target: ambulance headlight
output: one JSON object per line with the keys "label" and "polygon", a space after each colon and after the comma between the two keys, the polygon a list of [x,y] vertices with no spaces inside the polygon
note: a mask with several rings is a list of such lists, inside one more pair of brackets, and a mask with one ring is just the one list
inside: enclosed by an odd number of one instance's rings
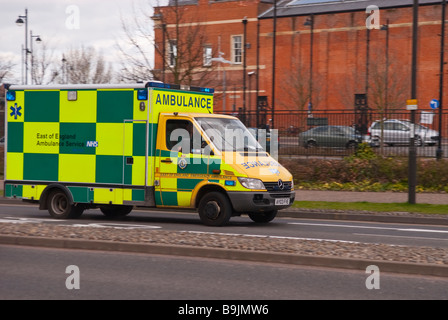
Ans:
{"label": "ambulance headlight", "polygon": [[265,190],[266,189],[262,181],[258,179],[246,178],[238,177],[239,182],[246,188],[251,189],[261,190]]}

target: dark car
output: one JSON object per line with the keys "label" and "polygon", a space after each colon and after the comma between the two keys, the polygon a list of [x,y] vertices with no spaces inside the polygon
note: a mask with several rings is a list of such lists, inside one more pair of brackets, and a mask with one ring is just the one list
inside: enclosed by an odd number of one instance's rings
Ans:
{"label": "dark car", "polygon": [[3,138],[0,138],[0,147],[3,146],[4,146],[5,142],[5,137],[1,137]]}
{"label": "dark car", "polygon": [[362,136],[354,128],[346,126],[334,126],[330,125],[328,126],[321,126],[315,127],[309,130],[304,132],[299,135],[299,144],[305,148],[318,147],[349,148],[355,148],[358,144],[362,142]]}

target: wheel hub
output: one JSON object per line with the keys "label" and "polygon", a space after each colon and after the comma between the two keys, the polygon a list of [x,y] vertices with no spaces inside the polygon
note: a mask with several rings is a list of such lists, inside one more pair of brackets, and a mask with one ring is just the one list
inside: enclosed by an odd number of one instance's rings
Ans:
{"label": "wheel hub", "polygon": [[211,201],[207,203],[205,207],[205,211],[207,218],[212,219],[216,219],[219,217],[221,210],[220,206],[219,205],[216,201]]}

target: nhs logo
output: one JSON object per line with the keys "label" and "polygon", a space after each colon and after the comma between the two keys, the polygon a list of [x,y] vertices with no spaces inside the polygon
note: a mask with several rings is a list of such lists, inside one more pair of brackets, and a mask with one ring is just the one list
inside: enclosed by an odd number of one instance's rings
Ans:
{"label": "nhs logo", "polygon": [[98,146],[98,141],[87,141],[86,146],[86,147],[90,147],[97,148]]}

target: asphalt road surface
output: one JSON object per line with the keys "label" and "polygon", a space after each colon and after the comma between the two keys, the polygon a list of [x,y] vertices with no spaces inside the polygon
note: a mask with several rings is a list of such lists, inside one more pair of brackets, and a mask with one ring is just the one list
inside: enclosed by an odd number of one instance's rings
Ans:
{"label": "asphalt road surface", "polygon": [[367,222],[335,221],[286,218],[278,218],[266,225],[254,223],[246,216],[232,218],[229,225],[221,228],[209,227],[202,224],[197,214],[192,212],[154,211],[135,210],[128,216],[119,220],[109,220],[98,210],[87,210],[79,220],[55,220],[50,217],[47,211],[40,211],[35,205],[0,205],[0,222],[15,223],[43,223],[84,226],[88,225],[133,228],[148,228],[177,231],[188,231],[218,233],[227,234],[254,235],[324,240],[350,241],[368,243],[380,243],[397,245],[418,246],[439,247],[444,248],[448,247],[448,226],[422,225],[413,225]]}
{"label": "asphalt road surface", "polygon": [[[427,299],[431,300],[448,299],[448,280],[444,278],[400,275],[382,273],[378,274],[379,288],[367,289],[366,282],[369,275],[361,271],[344,271],[326,268],[315,268],[194,258],[171,257],[141,254],[94,252],[89,251],[34,248],[0,245],[0,300],[18,299],[71,300],[133,299],[156,300],[254,300],[263,300],[332,299]],[[176,314],[176,310],[164,310],[164,314]],[[77,272],[66,268],[70,266],[76,266]],[[292,304],[290,312],[298,305]]]}

